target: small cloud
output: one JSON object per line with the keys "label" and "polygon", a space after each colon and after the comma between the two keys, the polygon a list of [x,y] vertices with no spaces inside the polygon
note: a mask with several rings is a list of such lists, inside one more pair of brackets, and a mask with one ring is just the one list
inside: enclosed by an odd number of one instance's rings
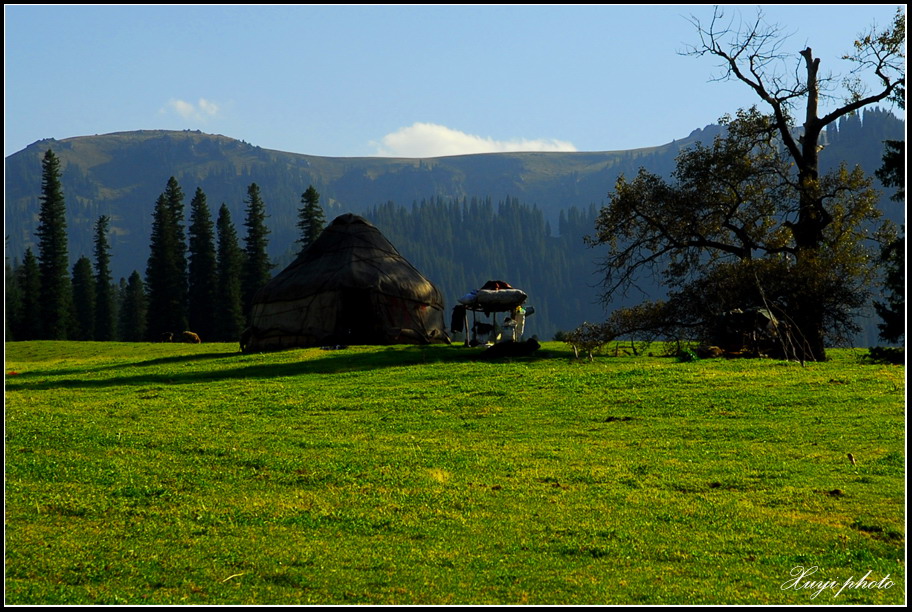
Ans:
{"label": "small cloud", "polygon": [[182,117],[187,118],[192,118],[196,111],[192,104],[186,102],[181,100],[171,100],[168,105],[172,110]]}
{"label": "small cloud", "polygon": [[175,113],[184,119],[202,121],[209,117],[214,117],[219,113],[220,107],[215,103],[204,98],[200,98],[197,104],[178,99],[171,99],[160,112],[164,114],[171,112]]}
{"label": "small cloud", "polygon": [[198,105],[201,111],[206,114],[210,116],[214,116],[218,114],[219,110],[219,106],[212,102],[203,98],[200,98]]}
{"label": "small cloud", "polygon": [[469,134],[440,125],[420,122],[384,136],[379,143],[371,143],[377,150],[376,155],[391,157],[414,157],[421,158],[484,153],[544,151],[551,152],[577,150],[571,143],[557,140],[539,139],[532,140],[522,139],[503,141]]}

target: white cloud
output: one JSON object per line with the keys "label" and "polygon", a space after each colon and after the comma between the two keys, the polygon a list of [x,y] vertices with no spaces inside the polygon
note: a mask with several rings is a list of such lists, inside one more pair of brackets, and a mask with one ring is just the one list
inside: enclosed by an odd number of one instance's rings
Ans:
{"label": "white cloud", "polygon": [[371,143],[377,150],[376,155],[388,157],[412,157],[421,158],[483,153],[531,151],[577,151],[571,143],[562,141],[542,139],[533,140],[521,139],[501,141],[469,134],[440,125],[420,122],[383,136],[380,143]]}
{"label": "white cloud", "polygon": [[201,111],[210,116],[214,116],[218,114],[219,110],[219,106],[212,102],[203,98],[200,98],[198,105]]}
{"label": "white cloud", "polygon": [[204,98],[200,98],[197,104],[178,99],[171,99],[161,111],[164,114],[171,112],[175,113],[184,119],[202,121],[209,117],[214,117],[219,113],[220,107],[215,103]]}

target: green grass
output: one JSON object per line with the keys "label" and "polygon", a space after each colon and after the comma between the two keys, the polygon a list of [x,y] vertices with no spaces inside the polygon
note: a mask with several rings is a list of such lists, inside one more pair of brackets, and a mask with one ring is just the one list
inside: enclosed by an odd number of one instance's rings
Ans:
{"label": "green grass", "polygon": [[[686,363],[659,357],[599,357],[592,363],[575,361],[565,344],[547,343],[535,358],[491,363],[472,360],[477,351],[460,347],[355,347],[340,351],[300,350],[244,356],[231,345],[27,342],[6,344],[6,604],[899,604],[905,602],[905,368],[861,363],[859,352],[833,350],[830,362],[806,365],[764,360],[705,360]],[[814,591],[809,581],[856,581],[866,575],[884,588]],[[819,569],[795,587],[785,588],[798,567]]]}

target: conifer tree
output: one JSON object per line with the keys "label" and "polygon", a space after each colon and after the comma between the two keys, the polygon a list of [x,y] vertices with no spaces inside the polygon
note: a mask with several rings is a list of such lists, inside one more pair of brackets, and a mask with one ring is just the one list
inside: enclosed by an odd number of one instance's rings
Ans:
{"label": "conifer tree", "polygon": [[150,252],[146,273],[147,307],[148,319],[146,327],[148,339],[156,340],[164,333],[179,333],[187,328],[187,286],[186,281],[185,246],[182,242],[183,233],[175,216],[174,191],[169,180],[169,191],[160,195],[154,208]]}
{"label": "conifer tree", "polygon": [[[900,344],[904,344],[906,307],[905,300],[905,245],[904,226],[901,234],[882,248],[880,259],[885,273],[885,302],[874,302],[875,310],[882,320],[878,327],[880,331],[880,338],[885,341]],[[890,197],[892,201],[901,203],[905,201],[904,189],[905,181],[905,141],[886,141],[882,167],[875,172],[877,176],[885,186],[897,189]]]}
{"label": "conifer tree", "polygon": [[323,211],[319,203],[320,195],[311,184],[308,189],[303,193],[301,201],[304,205],[299,211],[299,218],[298,227],[301,231],[301,238],[297,241],[302,244],[301,252],[316,240],[324,228],[325,220]]}
{"label": "conifer tree", "polygon": [[242,279],[242,292],[245,317],[249,313],[254,294],[271,279],[271,266],[266,249],[268,242],[267,236],[270,232],[265,224],[265,205],[261,197],[259,187],[255,182],[248,187],[248,196],[245,202],[247,204],[245,225],[247,232],[245,239],[245,255]]}
{"label": "conifer tree", "polygon": [[71,301],[64,197],[60,179],[60,163],[55,154],[49,149],[45,154],[42,161],[42,190],[40,198],[39,222],[36,235],[39,241],[38,250],[38,257],[40,276],[40,291],[39,302],[41,314],[41,337],[45,339],[66,339],[70,322],[70,305]]}
{"label": "conifer tree", "polygon": [[87,341],[94,339],[95,314],[95,284],[93,276],[91,260],[82,255],[73,267],[72,278],[73,328],[70,337],[75,340]]}
{"label": "conifer tree", "polygon": [[115,339],[116,333],[114,287],[110,268],[111,254],[107,235],[110,221],[109,216],[100,216],[95,225],[94,254],[95,258],[95,327],[94,339],[100,341],[110,341]]}
{"label": "conifer tree", "polygon": [[174,252],[176,271],[177,276],[174,281],[175,291],[180,292],[180,296],[175,298],[176,302],[181,304],[180,317],[175,314],[175,321],[183,323],[182,330],[187,329],[188,287],[187,254],[187,242],[183,224],[184,220],[184,194],[176,179],[172,176],[168,181],[163,195],[171,212],[173,224],[171,230],[174,235]]}
{"label": "conifer tree", "polygon": [[5,258],[5,310],[4,314],[5,324],[5,337],[7,341],[14,340],[20,340],[19,333],[19,325],[22,319],[22,295],[19,280],[19,270],[20,266],[11,265],[9,259]]}
{"label": "conifer tree", "polygon": [[227,206],[223,203],[220,207],[217,222],[218,253],[217,258],[217,297],[214,303],[215,307],[214,317],[216,328],[214,340],[223,342],[238,341],[244,326],[241,286],[240,281],[244,254],[238,243],[238,237]]}
{"label": "conifer tree", "polygon": [[191,211],[189,231],[188,294],[188,312],[189,328],[197,333],[204,341],[214,339],[215,325],[214,311],[217,301],[217,264],[213,223],[204,192],[198,187],[190,205]]}
{"label": "conifer tree", "polygon": [[21,298],[21,309],[17,321],[17,330],[14,336],[16,340],[32,340],[40,338],[41,328],[40,287],[40,273],[38,260],[29,247],[25,253],[22,265],[17,268],[15,275]]}
{"label": "conifer tree", "polygon": [[124,289],[118,314],[119,336],[122,341],[133,342],[139,342],[146,339],[147,310],[147,299],[143,282],[139,273],[134,270],[129,279]]}

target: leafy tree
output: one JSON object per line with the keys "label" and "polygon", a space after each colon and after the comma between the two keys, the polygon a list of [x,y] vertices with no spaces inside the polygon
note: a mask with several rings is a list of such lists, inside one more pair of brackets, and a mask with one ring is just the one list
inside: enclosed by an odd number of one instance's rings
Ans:
{"label": "leafy tree", "polygon": [[324,213],[319,203],[320,195],[311,184],[303,194],[301,201],[304,205],[299,211],[299,218],[298,227],[301,232],[301,238],[297,241],[302,244],[302,251],[315,241],[322,231],[325,225]]}
{"label": "leafy tree", "polygon": [[189,228],[189,327],[205,340],[213,339],[216,331],[214,312],[217,302],[217,264],[214,240],[214,228],[204,192],[198,187],[191,203],[191,222]]}
{"label": "leafy tree", "polygon": [[134,270],[124,287],[118,315],[119,329],[119,336],[122,341],[133,342],[139,342],[146,339],[147,314],[148,305],[146,293],[142,278],[138,272]]}
{"label": "leafy tree", "polygon": [[680,153],[671,182],[643,170],[631,182],[622,176],[596,222],[596,234],[589,242],[609,246],[609,253],[603,262],[607,297],[636,285],[639,276],[648,273],[663,278],[670,292],[676,326],[708,327],[716,316],[729,309],[772,305],[792,321],[803,344],[799,359],[819,360],[826,357],[818,351],[817,340],[844,341],[856,328],[852,314],[869,300],[868,288],[873,277],[866,240],[870,223],[879,219],[875,192],[859,167],[851,173],[844,168],[817,179],[820,201],[830,220],[822,231],[816,251],[802,250],[793,234],[794,219],[800,214],[800,196],[794,193],[788,160],[783,159],[776,142],[763,137],[773,120],[752,109],[724,122],[729,129],[709,146],[697,145]]}
{"label": "leafy tree", "polygon": [[[905,17],[899,9],[891,28],[881,33],[872,31],[856,40],[854,52],[846,57],[860,71],[869,71],[877,77],[879,88],[870,95],[852,82],[845,83],[846,103],[819,117],[819,100],[834,83],[820,72],[820,62],[809,47],[800,52],[797,66],[780,69],[785,58],[779,54],[782,34],[759,18],[741,31],[722,26],[723,13],[717,7],[707,28],[694,19],[702,44],[690,53],[720,58],[724,78],[745,82],[769,109],[769,116],[754,110],[740,112],[737,119],[729,124],[729,134],[710,149],[697,147],[694,156],[707,158],[701,167],[688,166],[690,157],[679,158],[675,186],[645,172],[629,183],[622,178],[598,222],[596,243],[610,245],[612,250],[606,262],[609,292],[629,285],[642,268],[656,268],[665,256],[670,260],[665,279],[681,284],[687,274],[698,273],[698,264],[707,258],[711,264],[725,258],[749,261],[759,253],[787,261],[786,273],[791,277],[790,315],[803,341],[807,359],[825,360],[826,332],[823,297],[814,292],[841,279],[834,277],[820,283],[810,282],[818,274],[849,273],[843,279],[851,296],[857,296],[867,280],[864,259],[868,254],[858,245],[865,232],[864,224],[877,216],[870,187],[861,173],[843,169],[824,177],[819,170],[820,136],[826,126],[869,105],[892,99],[904,81],[904,45]],[[640,231],[618,223],[628,217]],[[763,183],[759,189],[754,180],[744,180],[748,175]],[[657,248],[651,254],[646,251],[647,244]],[[750,155],[735,155],[739,148]],[[635,203],[633,197],[648,198]],[[795,116],[803,117],[797,126]]]}
{"label": "leafy tree", "polygon": [[267,236],[270,232],[265,224],[265,205],[261,197],[259,188],[255,182],[248,187],[248,195],[245,201],[247,205],[244,225],[248,229],[245,238],[245,254],[242,281],[242,296],[245,315],[249,313],[255,293],[270,280],[272,267],[267,252],[268,241]]}
{"label": "leafy tree", "polygon": [[177,333],[187,329],[187,304],[186,247],[183,243],[183,232],[180,225],[179,208],[177,201],[180,192],[172,178],[169,182],[167,190],[158,197],[154,208],[150,252],[146,272],[146,289],[148,293],[148,319],[146,330],[150,340],[156,340],[163,333],[172,332]]}
{"label": "leafy tree", "polygon": [[41,338],[59,340],[66,339],[70,322],[70,309],[71,299],[66,226],[66,208],[60,178],[60,161],[50,149],[45,154],[42,161],[42,190],[40,199],[39,223],[36,235],[39,241],[38,254],[40,281],[40,291],[39,304],[42,317]]}
{"label": "leafy tree", "polygon": [[87,257],[81,256],[73,267],[72,278],[73,327],[71,339],[86,341],[94,339],[95,315],[95,282],[93,277],[92,264]]}
{"label": "leafy tree", "polygon": [[114,288],[110,268],[111,257],[110,252],[110,247],[107,236],[111,217],[101,216],[97,221],[95,227],[94,251],[95,261],[95,310],[94,339],[100,341],[107,341],[114,340],[116,336],[115,301]]}
{"label": "leafy tree", "polygon": [[218,243],[217,266],[217,296],[215,301],[214,317],[216,328],[214,340],[226,342],[238,340],[244,327],[244,319],[241,294],[241,276],[244,254],[239,245],[236,230],[226,204],[221,204],[216,224]]}

